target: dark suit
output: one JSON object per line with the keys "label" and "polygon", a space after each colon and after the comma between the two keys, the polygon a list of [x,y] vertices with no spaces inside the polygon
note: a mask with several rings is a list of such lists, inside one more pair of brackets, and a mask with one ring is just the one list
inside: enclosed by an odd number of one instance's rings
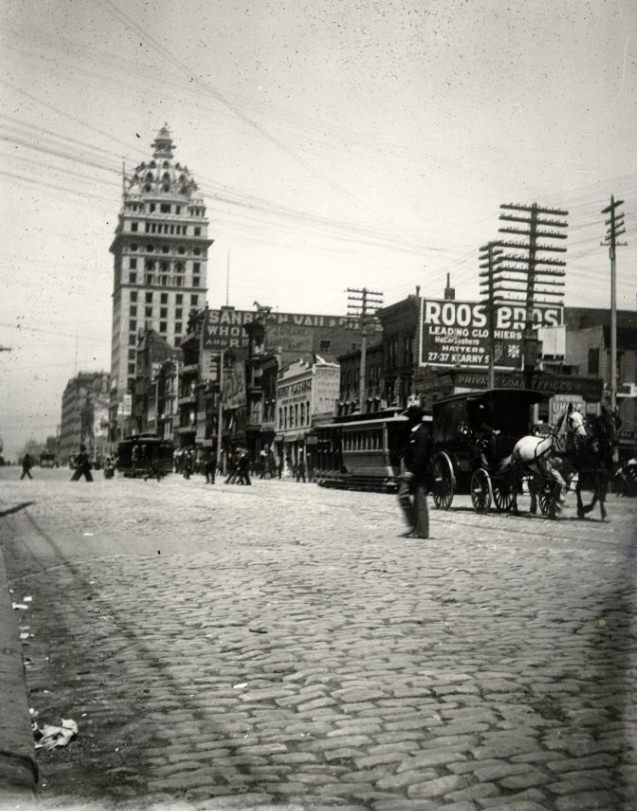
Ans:
{"label": "dark suit", "polygon": [[415,537],[428,538],[429,534],[429,523],[427,499],[427,493],[430,487],[430,465],[433,449],[433,442],[428,429],[424,423],[420,422],[412,426],[408,443],[403,456],[405,471],[399,484],[398,497],[402,509],[411,532]]}

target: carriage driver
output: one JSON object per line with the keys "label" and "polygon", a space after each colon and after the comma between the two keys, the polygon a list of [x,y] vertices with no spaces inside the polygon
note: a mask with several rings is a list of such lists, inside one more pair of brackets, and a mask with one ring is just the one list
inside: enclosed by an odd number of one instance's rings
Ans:
{"label": "carriage driver", "polygon": [[424,412],[418,405],[411,405],[403,414],[407,416],[411,428],[408,441],[403,454],[404,471],[401,476],[398,493],[398,498],[409,528],[406,537],[429,538],[429,524],[427,500],[427,492],[430,486],[430,466],[433,449],[433,442],[427,425],[422,422]]}

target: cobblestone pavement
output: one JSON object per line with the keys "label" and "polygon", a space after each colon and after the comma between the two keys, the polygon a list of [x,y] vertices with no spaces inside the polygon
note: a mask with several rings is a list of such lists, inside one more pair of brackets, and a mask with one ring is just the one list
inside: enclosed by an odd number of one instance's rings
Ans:
{"label": "cobblestone pavement", "polygon": [[573,505],[555,522],[534,516],[474,515],[464,498],[448,513],[432,510],[432,539],[404,539],[399,509],[393,496],[322,489],[289,481],[257,481],[251,488],[170,477],[160,483],[121,479],[69,484],[67,471],[35,471],[35,481],[17,481],[17,469],[0,469],[0,532],[15,599],[32,598],[21,611],[30,704],[47,723],[73,717],[81,732],[68,748],[40,754],[42,808],[75,808],[83,797],[101,805],[190,809],[262,808],[480,811],[493,808],[515,811],[637,808],[635,575],[637,500],[609,498],[610,523],[575,520]]}

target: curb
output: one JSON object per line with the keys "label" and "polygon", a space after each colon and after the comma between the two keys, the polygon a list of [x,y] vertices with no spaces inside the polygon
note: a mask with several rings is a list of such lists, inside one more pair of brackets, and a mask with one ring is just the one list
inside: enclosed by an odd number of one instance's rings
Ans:
{"label": "curb", "polygon": [[[25,673],[21,646],[19,641],[18,624],[12,604],[3,553],[0,547],[0,790],[3,794],[8,788],[14,791],[23,790],[34,791],[38,778],[38,771],[28,706]],[[0,797],[0,809],[3,804]]]}

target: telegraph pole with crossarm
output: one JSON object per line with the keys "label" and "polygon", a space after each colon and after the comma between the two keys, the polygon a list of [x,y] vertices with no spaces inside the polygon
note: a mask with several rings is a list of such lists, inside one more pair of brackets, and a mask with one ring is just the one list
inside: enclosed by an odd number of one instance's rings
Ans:
{"label": "telegraph pole with crossarm", "polygon": [[605,241],[600,244],[609,247],[611,292],[611,318],[610,341],[611,345],[610,372],[610,403],[612,411],[616,410],[617,400],[617,313],[616,290],[616,246],[628,243],[618,243],[617,238],[625,233],[624,220],[624,213],[616,211],[624,202],[620,200],[616,201],[612,194],[610,204],[600,212],[611,216],[605,222],[607,229]]}
{"label": "telegraph pole with crossarm", "polygon": [[564,218],[568,216],[568,212],[558,209],[544,208],[533,202],[533,205],[503,204],[500,220],[512,224],[499,229],[500,233],[521,236],[523,240],[499,240],[499,245],[512,251],[505,252],[498,267],[499,281],[496,292],[508,292],[511,296],[506,303],[517,303],[525,306],[525,320],[523,341],[525,386],[532,388],[533,375],[539,354],[539,342],[534,327],[534,307],[539,304],[558,306],[562,304],[564,293],[565,260],[544,257],[544,253],[565,253],[567,248],[549,243],[553,240],[564,240],[568,237],[564,231],[569,226]]}
{"label": "telegraph pole with crossarm", "polygon": [[359,289],[347,288],[348,298],[348,316],[352,316],[356,322],[356,329],[361,331],[361,340],[360,376],[359,387],[359,412],[364,414],[364,407],[366,388],[366,351],[367,329],[373,317],[373,312],[382,306],[383,293],[376,291],[372,291],[365,288]]}

